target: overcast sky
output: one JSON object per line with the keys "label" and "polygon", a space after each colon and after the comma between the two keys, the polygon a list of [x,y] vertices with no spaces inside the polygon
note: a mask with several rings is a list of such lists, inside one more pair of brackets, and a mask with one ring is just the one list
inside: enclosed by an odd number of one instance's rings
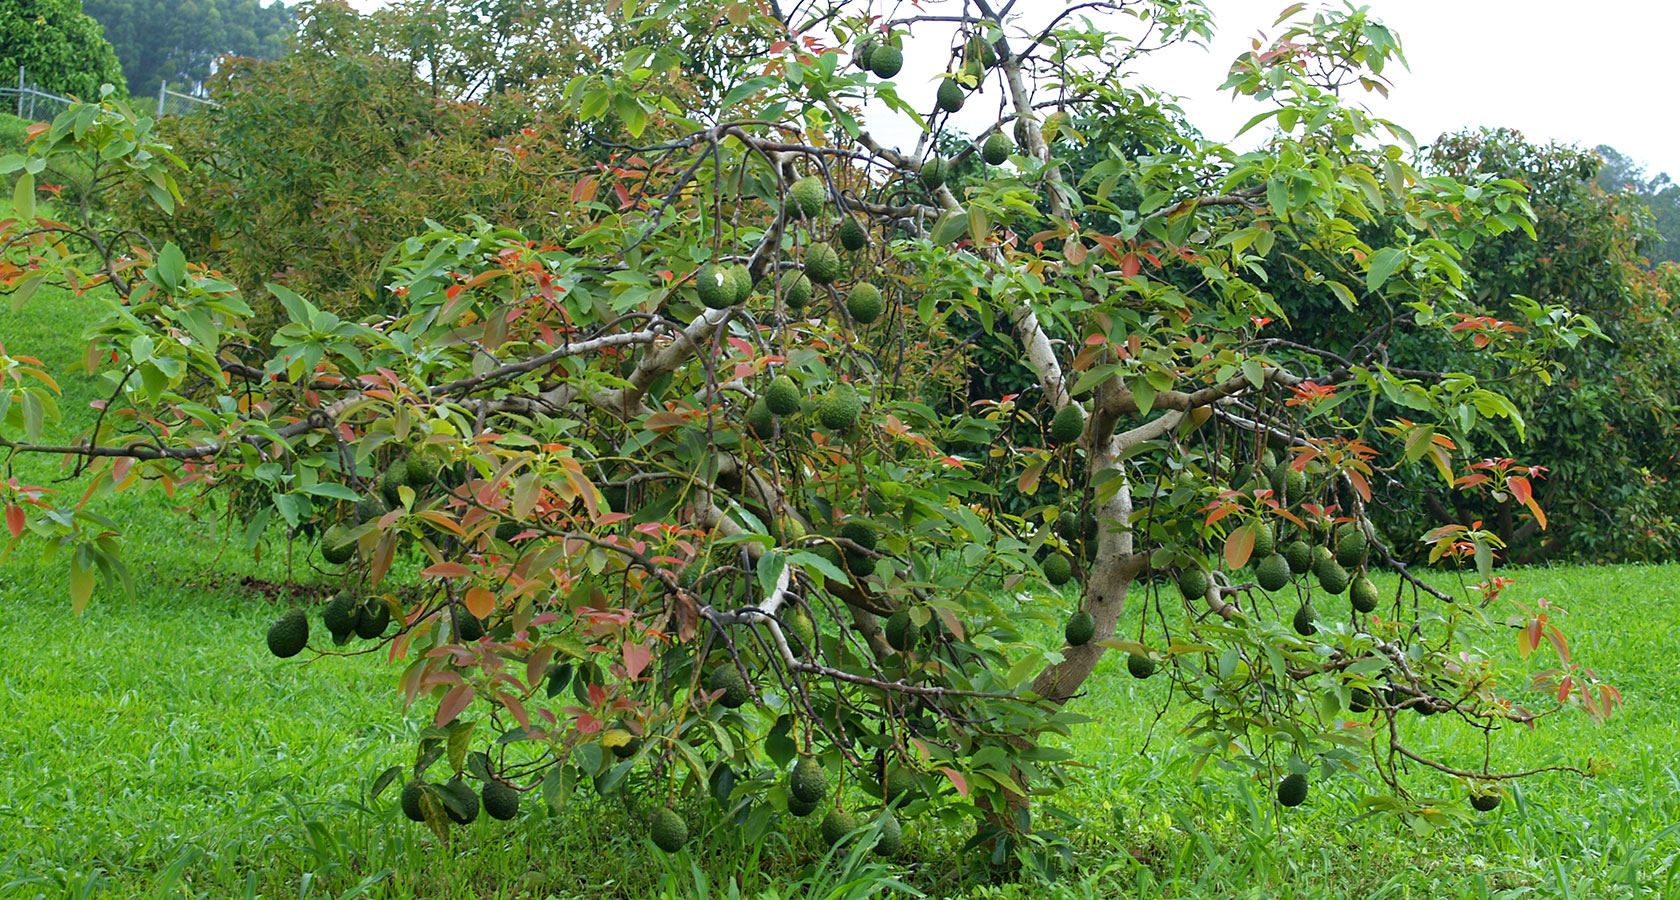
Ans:
{"label": "overcast sky", "polygon": [[[1441,133],[1474,126],[1513,126],[1535,141],[1556,140],[1591,147],[1607,143],[1646,167],[1650,175],[1664,170],[1680,181],[1680,70],[1680,0],[1463,0],[1364,0],[1401,38],[1411,71],[1396,66],[1385,72],[1393,83],[1390,99],[1361,93],[1358,98],[1428,143]],[[1188,114],[1209,138],[1227,140],[1262,106],[1218,91],[1231,61],[1259,32],[1275,33],[1272,23],[1289,0],[1206,0],[1215,15],[1216,37],[1208,47],[1178,46],[1139,63],[1143,83],[1181,95]],[[921,108],[931,108],[935,81],[945,62],[940,54],[910,52],[898,81],[904,94]],[[958,126],[976,133],[996,118],[996,87],[989,96],[973,98],[957,119]],[[875,118],[876,132],[908,150],[916,135],[891,114]],[[1016,0],[1029,19],[1039,21],[1064,6],[1064,0]],[[922,11],[939,14],[956,8],[956,0],[921,0]],[[380,5],[380,0],[352,0],[362,10]],[[904,0],[899,14],[912,14],[916,4]]]}
{"label": "overcast sky", "polygon": [[[1680,180],[1680,99],[1672,87],[1680,82],[1676,46],[1680,41],[1680,0],[1598,0],[1589,6],[1570,0],[1366,0],[1373,13],[1400,36],[1410,68],[1393,67],[1384,71],[1393,83],[1389,99],[1355,90],[1353,98],[1412,131],[1425,144],[1441,133],[1474,126],[1512,126],[1534,141],[1556,140],[1591,147],[1607,143],[1655,173],[1663,170]],[[1215,14],[1216,36],[1207,48],[1179,45],[1138,63],[1140,81],[1182,95],[1187,113],[1209,138],[1226,140],[1263,106],[1218,90],[1232,61],[1258,33],[1275,34],[1274,22],[1288,0],[1206,0]],[[898,80],[910,97],[930,100],[942,60],[911,53]],[[972,99],[956,120],[963,129],[976,132],[996,118],[996,87],[987,97]],[[1064,5],[1057,0],[1020,0],[1016,6],[1038,21]],[[889,133],[899,143],[914,143],[914,134],[894,128]],[[931,13],[954,4],[925,3]]]}

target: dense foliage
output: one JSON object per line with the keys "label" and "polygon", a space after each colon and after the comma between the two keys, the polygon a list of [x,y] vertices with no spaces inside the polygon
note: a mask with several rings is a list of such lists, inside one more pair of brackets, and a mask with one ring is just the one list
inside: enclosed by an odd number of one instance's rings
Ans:
{"label": "dense foliage", "polygon": [[221,56],[272,58],[284,53],[294,26],[292,10],[282,2],[262,3],[258,0],[83,0],[86,13],[98,22],[121,63],[129,91],[136,97],[156,96],[161,82],[180,93],[192,93],[209,79]]}
{"label": "dense foliage", "polygon": [[101,84],[113,84],[121,91],[125,86],[122,69],[110,42],[102,35],[100,25],[84,12],[81,0],[0,0],[0,76],[14,80],[20,67],[24,68],[26,81],[42,90],[96,102]]}
{"label": "dense foliage", "polygon": [[[1276,132],[1248,153],[1172,131],[1155,95],[1121,79],[1138,45],[1068,18],[1030,29],[976,3],[931,33],[926,22],[822,9],[785,19],[742,4],[672,0],[611,9],[610,66],[569,78],[561,94],[593,132],[603,163],[555,174],[543,238],[484,220],[432,224],[396,245],[377,272],[382,310],[353,320],[286,284],[268,283],[277,327],[254,330],[254,299],[172,243],[147,244],[122,225],[36,215],[34,174],[54,155],[83,154],[97,177],[126,177],[171,210],[181,163],[119,102],[68,113],[0,170],[19,174],[0,281],[22,301],[47,279],[110,292],[109,312],[89,330],[87,362],[109,391],[91,430],[53,442],[54,382],[21,347],[0,350],[0,440],[9,453],[54,453],[91,480],[85,492],[8,482],[0,494],[14,541],[42,541],[67,556],[73,605],[124,579],[118,535],[96,507],[111,492],[157,488],[205,504],[230,485],[263,501],[237,517],[248,550],[281,540],[304,546],[338,591],[319,614],[291,609],[265,635],[276,656],[376,651],[401,664],[400,692],[431,712],[412,766],[379,781],[430,827],[514,812],[524,791],[557,805],[581,790],[626,796],[667,851],[716,817],[763,823],[817,814],[831,844],[861,835],[889,855],[916,820],[972,821],[994,861],[1045,840],[1030,813],[1080,768],[1044,738],[1078,726],[1081,687],[1106,653],[1122,652],[1133,676],[1171,679],[1176,699],[1197,709],[1184,740],[1198,764],[1223,766],[1293,808],[1331,778],[1423,832],[1497,805],[1507,779],[1479,747],[1438,760],[1403,741],[1396,716],[1435,716],[1494,735],[1520,732],[1567,708],[1608,715],[1619,695],[1574,661],[1548,605],[1491,576],[1499,535],[1472,522],[1393,536],[1373,526],[1371,508],[1433,473],[1404,468],[1412,455],[1468,493],[1508,492],[1539,517],[1527,468],[1465,454],[1491,424],[1521,419],[1504,387],[1553,376],[1557,356],[1597,333],[1593,322],[1558,304],[1509,298],[1522,326],[1463,328],[1484,314],[1462,260],[1486,238],[1534,229],[1522,184],[1492,173],[1426,178],[1386,124],[1338,98],[1349,85],[1379,86],[1399,43],[1363,10],[1302,14],[1234,64],[1228,87],[1257,101]],[[1349,309],[1369,306],[1497,375],[1393,367],[1385,355],[1273,339],[1277,284],[1315,285]],[[936,137],[913,153],[883,145],[860,112],[869,99],[932,134],[983,84],[1006,99],[997,129],[955,155],[987,159],[989,178],[960,187]],[[950,402],[971,328],[1010,334],[1035,390],[975,405]],[[1466,577],[1450,592],[1414,580],[1382,597],[1365,574],[1418,540]],[[1209,33],[1198,3],[1116,3],[1168,43]],[[894,83],[906,51],[950,59],[939,86]],[[1064,639],[1046,647],[997,599],[1023,594]],[[1512,636],[1545,667],[1498,665],[1485,646]],[[1308,269],[1275,253],[1287,242],[1338,260],[1342,269]],[[1115,634],[1128,599],[1152,610],[1140,635]],[[1113,151],[1149,122],[1158,127],[1148,154]],[[1060,154],[1081,146],[1098,154],[1075,178]],[[999,503],[1005,485],[1033,504],[1022,511]]]}

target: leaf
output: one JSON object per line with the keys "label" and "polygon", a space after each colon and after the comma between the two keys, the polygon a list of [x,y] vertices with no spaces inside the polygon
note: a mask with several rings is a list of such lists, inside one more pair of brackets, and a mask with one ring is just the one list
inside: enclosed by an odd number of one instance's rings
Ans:
{"label": "leaf", "polygon": [[156,267],[158,275],[164,286],[172,290],[178,289],[184,280],[186,273],[186,260],[184,254],[178,246],[172,242],[167,242],[159,253]]}
{"label": "leaf", "polygon": [[491,614],[496,606],[495,595],[488,589],[479,585],[474,585],[465,592],[463,601],[469,612],[476,617],[482,619]]}
{"label": "leaf", "polygon": [[96,569],[91,560],[92,551],[90,545],[84,544],[79,546],[71,559],[70,588],[73,612],[78,616],[82,613],[91,597],[96,578]]}
{"label": "leaf", "polygon": [[33,176],[25,171],[18,179],[15,185],[12,206],[17,215],[24,219],[33,219],[35,215],[35,189]]}
{"label": "leaf", "polygon": [[1253,523],[1248,523],[1233,531],[1228,537],[1224,546],[1224,557],[1228,567],[1234,570],[1240,568],[1246,564],[1252,554],[1255,537],[1255,527]]}
{"label": "leaf", "polygon": [[434,725],[441,727],[455,720],[466,707],[471,703],[475,696],[475,689],[469,684],[458,684],[448,692],[441,702],[434,718]]}
{"label": "leaf", "polygon": [[25,523],[25,512],[21,506],[16,504],[8,504],[5,515],[7,528],[13,539],[21,536]]}
{"label": "leaf", "polygon": [[631,679],[637,679],[652,660],[653,652],[651,647],[646,644],[625,642],[623,646],[623,658],[627,676]]}
{"label": "leaf", "polygon": [[961,797],[967,797],[969,793],[969,786],[964,776],[951,767],[941,767],[937,770],[945,775],[951,782]]}
{"label": "leaf", "polygon": [[401,773],[403,767],[399,765],[393,765],[382,772],[375,780],[370,789],[370,799],[377,799],[387,786],[393,782]]}
{"label": "leaf", "polygon": [[1377,292],[1406,258],[1406,252],[1397,248],[1385,248],[1373,254],[1367,274],[1367,289],[1373,293]]}
{"label": "leaf", "polygon": [[429,566],[420,573],[424,577],[447,577],[451,578],[468,576],[472,573],[472,569],[461,563],[446,561]]}
{"label": "leaf", "polygon": [[940,246],[947,245],[968,231],[969,223],[969,217],[966,212],[946,211],[935,224],[930,233],[930,241],[934,244]]}

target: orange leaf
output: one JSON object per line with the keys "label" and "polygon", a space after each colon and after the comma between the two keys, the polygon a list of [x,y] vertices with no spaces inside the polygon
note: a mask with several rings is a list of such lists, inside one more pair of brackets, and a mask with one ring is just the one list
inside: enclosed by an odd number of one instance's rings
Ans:
{"label": "orange leaf", "polygon": [[25,512],[22,507],[16,504],[8,504],[5,515],[8,530],[13,538],[19,537],[22,533],[25,523]]}
{"label": "orange leaf", "polygon": [[1225,542],[1224,549],[1224,557],[1229,567],[1234,570],[1242,567],[1247,563],[1252,553],[1255,536],[1254,525],[1250,523],[1243,526],[1232,532]]}
{"label": "orange leaf", "polygon": [[939,771],[946,775],[961,796],[968,797],[969,788],[965,778],[955,770],[949,767],[940,767]]}
{"label": "orange leaf", "polygon": [[454,562],[441,562],[428,567],[420,572],[423,577],[445,577],[449,578],[462,577],[472,574],[472,569],[460,563]]}
{"label": "orange leaf", "polygon": [[490,590],[481,586],[474,586],[465,593],[464,602],[469,612],[481,619],[489,615],[495,608],[495,596]]}
{"label": "orange leaf", "polygon": [[1537,648],[1542,636],[1543,626],[1539,619],[1534,619],[1527,624],[1519,636],[1519,655],[1525,659]]}
{"label": "orange leaf", "polygon": [[471,703],[475,696],[475,690],[471,685],[462,683],[456,686],[449,691],[441,701],[434,720],[434,725],[441,727],[455,720],[466,707]]}

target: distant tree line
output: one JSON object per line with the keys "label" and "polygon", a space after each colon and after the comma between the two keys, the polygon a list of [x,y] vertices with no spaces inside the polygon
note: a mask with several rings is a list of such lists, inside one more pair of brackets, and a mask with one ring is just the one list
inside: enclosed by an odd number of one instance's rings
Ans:
{"label": "distant tree line", "polygon": [[225,55],[270,59],[286,52],[294,26],[293,10],[280,1],[264,5],[257,0],[84,0],[84,10],[103,27],[105,36],[114,48],[131,95],[148,96],[156,94],[160,83],[166,81],[178,91],[188,92],[201,86],[211,75],[215,59]]}
{"label": "distant tree line", "polygon": [[1629,192],[1641,198],[1649,208],[1657,237],[1641,245],[1640,250],[1654,266],[1663,262],[1680,262],[1680,184],[1675,183],[1666,172],[1649,177],[1640,165],[1608,145],[1601,145],[1595,149],[1605,162],[1597,177],[1597,184],[1608,193]]}

